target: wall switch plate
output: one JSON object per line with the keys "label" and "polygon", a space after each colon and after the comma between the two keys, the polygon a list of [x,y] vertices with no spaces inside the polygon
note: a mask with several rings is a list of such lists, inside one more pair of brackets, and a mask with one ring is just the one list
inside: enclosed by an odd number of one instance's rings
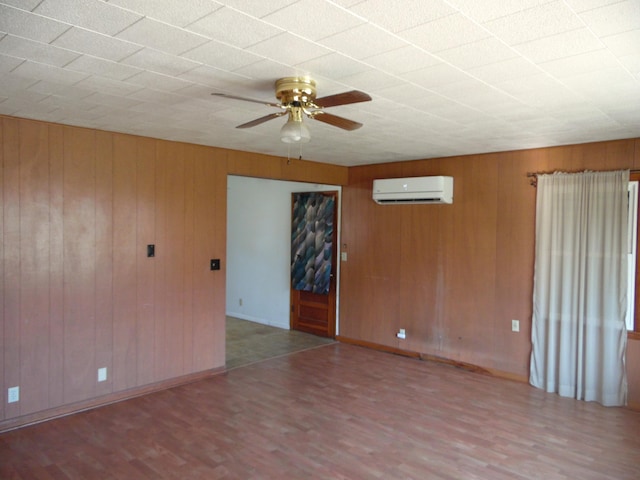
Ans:
{"label": "wall switch plate", "polygon": [[107,380],[107,368],[105,367],[103,367],[98,369],[98,373],[97,378],[98,382],[102,382]]}
{"label": "wall switch plate", "polygon": [[16,387],[12,387],[8,388],[8,403],[13,403],[18,402],[20,397],[19,390],[19,386],[14,386]]}
{"label": "wall switch plate", "polygon": [[399,329],[398,333],[396,334],[397,338],[401,339],[405,339],[406,337],[406,333],[405,329]]}
{"label": "wall switch plate", "polygon": [[341,252],[341,261],[346,262],[347,260],[347,252]]}
{"label": "wall switch plate", "polygon": [[519,324],[519,320],[512,320],[512,331],[514,332],[518,332],[520,331]]}
{"label": "wall switch plate", "polygon": [[147,246],[147,257],[154,257],[155,255],[155,245],[151,244],[150,244],[148,245]]}

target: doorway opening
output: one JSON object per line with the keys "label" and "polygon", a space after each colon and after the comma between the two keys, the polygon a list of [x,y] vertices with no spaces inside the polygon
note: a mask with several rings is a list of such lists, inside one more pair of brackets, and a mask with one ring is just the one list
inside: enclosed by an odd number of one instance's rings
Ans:
{"label": "doorway opening", "polygon": [[[291,197],[293,192],[326,191],[337,191],[339,202],[341,190],[340,186],[274,180],[230,175],[227,179],[227,224],[226,301],[227,324],[226,335],[227,368],[238,366],[327,343],[333,340],[290,330]],[[336,281],[339,281],[339,252],[335,262],[336,272]],[[336,298],[336,334],[340,326],[337,313],[339,302]],[[337,212],[338,242],[339,247],[340,203]]]}

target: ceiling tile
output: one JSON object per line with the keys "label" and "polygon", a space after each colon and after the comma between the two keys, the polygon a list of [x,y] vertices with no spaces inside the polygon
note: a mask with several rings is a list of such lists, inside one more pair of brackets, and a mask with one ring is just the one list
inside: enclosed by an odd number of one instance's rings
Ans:
{"label": "ceiling tile", "polygon": [[[640,85],[637,79],[634,79],[622,66],[616,65],[611,67],[585,73],[580,73],[562,78],[562,82],[577,93],[584,95],[592,102],[600,102],[606,105],[619,104],[625,105],[632,101],[633,98],[640,100]],[[640,104],[636,102],[635,105]]]}
{"label": "ceiling tile", "polygon": [[257,62],[263,59],[262,57],[239,48],[235,47],[216,41],[210,41],[191,50],[182,54],[181,56],[219,69],[232,71]]}
{"label": "ceiling tile", "polygon": [[80,55],[74,52],[47,44],[25,39],[11,35],[6,35],[0,41],[0,52],[15,57],[27,59],[46,64],[61,67],[72,61]]}
{"label": "ceiling tile", "polygon": [[34,15],[19,9],[0,4],[0,31],[41,42],[46,43],[50,42],[67,30],[70,26],[66,24],[37,15]]}
{"label": "ceiling tile", "polygon": [[225,0],[224,3],[228,6],[248,14],[257,18],[261,18],[279,10],[298,1],[299,0],[272,0],[266,1],[244,0]]}
{"label": "ceiling tile", "polygon": [[222,7],[222,5],[214,1],[208,0],[182,0],[178,1],[172,0],[109,0],[110,4],[116,5],[141,15],[173,25],[183,27],[197,20]]}
{"label": "ceiling tile", "polygon": [[[24,59],[14,57],[2,54],[0,54],[0,74],[9,72],[11,71],[24,61]],[[1,95],[2,90],[0,90]]]}
{"label": "ceiling tile", "polygon": [[395,2],[391,2],[387,0],[366,0],[362,2],[354,5],[349,10],[362,16],[370,22],[393,32],[399,32],[437,19],[457,12],[452,7],[445,2],[440,0],[433,0],[426,2],[423,0],[404,0],[400,6]]}
{"label": "ceiling tile", "polygon": [[448,0],[449,3],[475,21],[482,23],[498,18],[507,16],[534,7],[550,2],[552,0]]}
{"label": "ceiling tile", "polygon": [[328,49],[315,43],[311,42],[286,32],[267,39],[248,48],[247,50],[287,65],[296,65],[322,56],[332,52]]}
{"label": "ceiling tile", "polygon": [[53,41],[51,44],[74,51],[114,61],[118,61],[123,59],[142,49],[142,46],[134,44],[105,35],[79,28],[75,27],[69,29]]}
{"label": "ceiling tile", "polygon": [[620,2],[622,0],[564,0],[574,11],[579,12],[590,10],[612,4]]}
{"label": "ceiling tile", "polygon": [[186,28],[191,31],[204,35],[210,38],[242,48],[253,45],[282,33],[282,30],[274,26],[227,7],[215,11],[193,23],[189,24]]}
{"label": "ceiling tile", "polygon": [[485,82],[490,84],[494,84],[513,79],[534,75],[541,73],[541,69],[530,61],[524,58],[518,56],[497,62],[484,65],[466,70],[468,74]]}
{"label": "ceiling tile", "polygon": [[[303,61],[297,66],[286,65],[277,61],[269,59],[264,59],[255,63],[234,70],[235,73],[255,80],[254,84],[257,92],[264,91],[268,91],[270,97],[273,92],[273,85],[276,79],[289,76],[305,75],[307,72],[304,66],[307,62]],[[264,90],[266,84],[269,90]],[[325,56],[319,56],[315,58],[322,58]],[[326,51],[324,55],[330,55]]]}
{"label": "ceiling tile", "polygon": [[351,75],[342,78],[340,80],[354,89],[361,90],[367,93],[371,94],[381,89],[398,84],[398,78],[380,71],[366,71]]}
{"label": "ceiling tile", "polygon": [[27,10],[30,11],[38,5],[42,0],[3,0],[2,3],[19,8],[23,10]]}
{"label": "ceiling tile", "polygon": [[142,89],[141,86],[128,83],[99,76],[90,76],[74,85],[74,86],[85,90],[96,91],[110,94],[123,96],[131,94]]}
{"label": "ceiling tile", "polygon": [[588,28],[580,28],[575,30],[554,35],[516,45],[514,48],[525,57],[536,63],[541,63],[561,58],[575,55],[604,48],[602,43]]}
{"label": "ceiling tile", "polygon": [[25,77],[9,72],[0,74],[0,91],[3,96],[11,95],[12,96],[27,89],[34,84],[38,83],[38,79],[25,79]]}
{"label": "ceiling tile", "polygon": [[139,68],[86,55],[85,54],[73,61],[65,67],[70,70],[100,76],[117,80],[124,80],[142,72]]}
{"label": "ceiling tile", "polygon": [[[640,115],[640,27],[635,26],[637,0],[402,0],[269,0],[183,0],[0,0],[0,112],[18,116],[278,155],[299,155],[299,148],[288,148],[278,140],[283,118],[244,131],[234,126],[278,110],[259,104],[275,102],[274,81],[285,76],[309,75],[316,80],[320,97],[357,88],[371,94],[373,101],[335,107],[334,114],[365,123],[362,129],[350,133],[319,122],[312,122],[312,142],[303,148],[304,159],[349,165],[540,146],[639,135]],[[258,104],[212,96],[213,91],[257,99]]]}
{"label": "ceiling tile", "polygon": [[117,35],[118,38],[176,55],[192,49],[208,41],[205,37],[148,18],[144,18],[128,27]]}
{"label": "ceiling tile", "polygon": [[615,55],[619,57],[640,53],[640,29],[634,29],[626,32],[605,37],[602,40],[609,50]]}
{"label": "ceiling tile", "polygon": [[635,78],[640,82],[640,53],[635,54],[627,55],[618,58],[619,60],[624,67],[628,69]]}
{"label": "ceiling tile", "polygon": [[28,87],[29,94],[35,94],[50,95],[67,98],[75,101],[80,100],[94,93],[93,91],[78,87],[77,84],[71,85],[62,85],[47,81],[40,81]]}
{"label": "ceiling tile", "polygon": [[599,36],[607,36],[625,32],[636,29],[640,29],[640,2],[637,0],[628,0],[587,11],[580,14],[580,18]]}
{"label": "ceiling tile", "polygon": [[418,26],[398,33],[403,38],[420,47],[429,52],[433,53],[476,41],[490,36],[491,34],[484,28],[460,14],[456,13]]}
{"label": "ceiling tile", "polygon": [[74,72],[57,67],[29,61],[25,61],[11,72],[28,80],[45,80],[66,85],[70,85],[78,82],[89,76],[78,72]]}
{"label": "ceiling tile", "polygon": [[405,45],[405,46],[367,57],[362,60],[364,62],[376,68],[389,73],[400,75],[407,72],[417,70],[440,63],[439,59],[413,45]]}
{"label": "ceiling tile", "polygon": [[[261,18],[266,22],[310,40],[318,40],[349,29],[364,23],[364,20],[328,2],[318,2],[318,0],[301,0],[293,4]],[[313,17],[307,13],[313,9],[314,11]]]}
{"label": "ceiling tile", "polygon": [[238,90],[250,82],[250,80],[243,76],[235,73],[227,72],[206,66],[200,66],[182,74],[179,78],[189,82],[198,84],[202,86],[211,87],[206,89],[210,94],[214,88],[223,89],[231,87]]}
{"label": "ceiling tile", "polygon": [[514,50],[495,38],[489,37],[475,42],[439,52],[437,56],[443,60],[453,65],[465,70],[506,60],[518,56]]}
{"label": "ceiling tile", "polygon": [[190,82],[182,79],[148,71],[144,71],[127,79],[127,83],[157,90],[173,92],[189,86]]}
{"label": "ceiling tile", "polygon": [[309,75],[313,77],[320,76],[325,76],[337,79],[341,79],[347,76],[361,73],[370,70],[369,66],[361,62],[341,54],[334,52],[297,65],[297,67],[303,70]]}
{"label": "ceiling tile", "polygon": [[40,15],[78,26],[101,33],[109,35],[115,35],[140,19],[141,15],[132,13],[102,1],[94,0],[43,0],[34,11]]}
{"label": "ceiling tile", "polygon": [[175,76],[179,75],[193,68],[199,66],[199,63],[188,60],[184,58],[171,55],[148,48],[145,48],[122,60],[121,63],[134,66],[144,70],[148,70],[166,75]]}
{"label": "ceiling tile", "polygon": [[425,88],[431,88],[437,86],[467,80],[471,77],[461,70],[445,63],[440,63],[435,65],[411,72],[407,72],[404,76],[406,80]]}
{"label": "ceiling tile", "polygon": [[95,93],[85,98],[84,97],[83,101],[88,103],[93,104],[103,105],[115,108],[133,108],[141,102],[135,100],[131,97],[123,97],[102,93]]}
{"label": "ceiling tile", "polygon": [[407,43],[398,37],[370,24],[363,24],[349,30],[321,39],[319,43],[333,49],[357,59],[363,59],[387,51],[396,49],[407,45]]}
{"label": "ceiling tile", "polygon": [[605,68],[618,67],[619,65],[614,55],[608,49],[601,49],[595,51],[556,60],[540,64],[539,67],[553,76],[557,78],[562,78],[584,73],[589,72],[597,71]]}
{"label": "ceiling tile", "polygon": [[487,28],[503,41],[510,45],[514,45],[556,34],[584,27],[579,17],[562,1],[556,1],[525,10],[484,23]]}

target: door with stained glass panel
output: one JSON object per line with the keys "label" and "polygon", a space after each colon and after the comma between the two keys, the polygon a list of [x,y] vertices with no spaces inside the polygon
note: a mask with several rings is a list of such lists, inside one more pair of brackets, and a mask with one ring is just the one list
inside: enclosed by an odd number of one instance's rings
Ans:
{"label": "door with stained glass panel", "polygon": [[337,245],[337,227],[335,223],[337,219],[337,192],[297,192],[292,194],[291,277],[291,310],[290,325],[291,329],[331,338],[335,337],[336,292],[335,268]]}

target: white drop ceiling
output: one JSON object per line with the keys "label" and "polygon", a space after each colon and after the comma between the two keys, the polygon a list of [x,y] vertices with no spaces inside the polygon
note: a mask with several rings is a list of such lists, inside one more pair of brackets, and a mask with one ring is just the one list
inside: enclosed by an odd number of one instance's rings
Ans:
{"label": "white drop ceiling", "polygon": [[[356,165],[640,137],[640,0],[268,0],[227,0],[0,0],[0,114],[180,141],[351,166]],[[300,147],[280,143],[279,132],[286,116],[249,129],[235,129],[237,125],[279,111],[273,107],[210,95],[217,92],[274,102],[274,83],[279,77],[307,75],[316,79],[319,97],[355,89],[370,93],[372,102],[332,107],[327,112],[364,123],[364,127],[350,132],[309,119],[312,141]]]}

